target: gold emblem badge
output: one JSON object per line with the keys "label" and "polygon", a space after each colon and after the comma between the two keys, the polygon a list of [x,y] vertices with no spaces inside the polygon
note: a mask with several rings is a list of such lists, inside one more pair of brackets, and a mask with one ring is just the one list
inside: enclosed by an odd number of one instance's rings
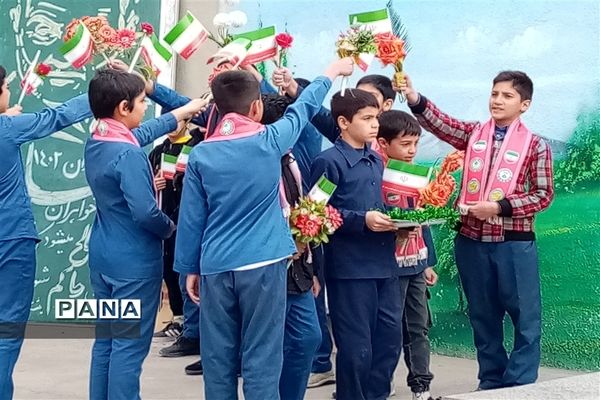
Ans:
{"label": "gold emblem badge", "polygon": [[504,197],[504,192],[500,189],[495,189],[491,191],[489,197],[490,201],[499,201],[503,199]]}

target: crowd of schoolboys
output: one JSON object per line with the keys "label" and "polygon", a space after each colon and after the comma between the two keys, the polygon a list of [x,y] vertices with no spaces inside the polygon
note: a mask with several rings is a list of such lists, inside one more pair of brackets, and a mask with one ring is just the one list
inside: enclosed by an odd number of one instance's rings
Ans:
{"label": "crowd of schoolboys", "polygon": [[[160,350],[163,357],[203,354],[201,360],[185,368],[187,374],[203,374],[206,399],[236,399],[239,375],[246,400],[304,399],[306,388],[336,382],[334,396],[341,400],[386,399],[394,390],[393,375],[402,352],[409,372],[407,380],[415,399],[432,400],[430,393],[428,286],[436,284],[436,258],[430,228],[399,229],[383,211],[387,206],[381,190],[385,159],[414,162],[422,127],[466,153],[464,181],[459,203],[464,211],[456,240],[456,259],[467,298],[480,369],[478,390],[534,383],[539,363],[541,327],[539,278],[532,217],[552,202],[551,152],[543,140],[532,134],[518,118],[529,107],[534,87],[523,72],[504,71],[495,78],[489,104],[491,119],[485,123],[455,121],[414,89],[409,77],[399,88],[382,75],[364,75],[355,88],[333,94],[329,111],[321,105],[336,77],[353,73],[352,59],[335,60],[322,75],[310,81],[294,79],[287,69],[276,69],[270,86],[253,68],[223,72],[211,82],[212,101],[183,97],[171,89],[126,72],[118,61],[95,74],[87,93],[54,108],[24,114],[19,106],[9,108],[10,93],[5,70],[0,66],[0,150],[4,155],[0,167],[0,322],[9,322],[13,337],[0,337],[0,400],[13,398],[12,372],[18,356],[32,297],[37,237],[20,159],[19,146],[92,116],[98,121],[84,148],[86,175],[98,208],[89,241],[89,264],[92,287],[96,298],[140,298],[143,318],[133,325],[120,321],[98,324],[98,336],[92,349],[89,399],[139,399],[141,368],[154,336],[177,338],[173,344]],[[323,176],[338,186],[328,202],[342,214],[343,224],[324,246],[304,247],[294,242],[287,218],[290,208]],[[174,319],[164,330],[153,334],[163,278],[167,285]],[[185,170],[166,180],[161,167],[161,154],[179,156],[185,146],[193,147]],[[515,348],[510,354],[503,348],[503,314],[508,313],[515,326]],[[143,123],[147,96],[162,107],[163,115]],[[403,93],[414,116],[392,109],[397,91]],[[166,139],[147,156],[142,148],[166,134]],[[335,369],[331,360],[333,346],[325,306],[325,291],[335,348]],[[418,199],[409,197],[403,203],[413,208]],[[323,137],[333,145],[321,153]],[[201,129],[187,129],[190,121]],[[397,250],[411,248],[414,254]]]}

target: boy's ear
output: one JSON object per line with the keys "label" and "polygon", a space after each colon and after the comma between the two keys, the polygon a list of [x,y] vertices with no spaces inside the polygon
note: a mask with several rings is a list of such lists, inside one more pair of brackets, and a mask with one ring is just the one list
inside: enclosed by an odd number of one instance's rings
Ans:
{"label": "boy's ear", "polygon": [[351,122],[347,120],[346,117],[340,115],[337,119],[337,123],[340,129],[343,131],[347,130],[350,123]]}
{"label": "boy's ear", "polygon": [[117,106],[116,110],[115,110],[119,116],[125,117],[125,116],[129,115],[130,111],[128,108],[129,104],[130,103],[126,100],[122,100]]}
{"label": "boy's ear", "polygon": [[386,139],[382,137],[380,137],[376,139],[381,148],[385,150],[388,146],[388,143]]}
{"label": "boy's ear", "polygon": [[255,100],[251,103],[248,117],[253,120],[257,122],[260,122],[263,116],[263,111],[264,106],[262,102],[262,99],[259,99]]}
{"label": "boy's ear", "polygon": [[384,101],[382,105],[382,112],[389,111],[393,107],[394,99],[388,99]]}
{"label": "boy's ear", "polygon": [[522,101],[520,110],[522,114],[523,113],[528,110],[529,106],[530,108],[531,100],[525,100],[523,101]]}

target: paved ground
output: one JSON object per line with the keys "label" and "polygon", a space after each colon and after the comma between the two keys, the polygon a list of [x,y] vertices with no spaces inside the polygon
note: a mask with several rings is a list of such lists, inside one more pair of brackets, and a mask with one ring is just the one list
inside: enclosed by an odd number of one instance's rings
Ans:
{"label": "paved ground", "polygon": [[[80,400],[87,399],[87,383],[92,339],[45,339],[30,339],[25,342],[14,376],[15,384],[15,400]],[[142,378],[142,399],[147,400],[174,400],[203,399],[202,377],[184,376],[183,367],[195,360],[195,356],[175,359],[166,359],[158,356],[158,350],[169,342],[153,342],[151,353],[145,363]],[[432,357],[432,370],[436,376],[434,383],[434,394],[438,396],[469,392],[476,387],[476,363],[472,360],[436,356]],[[399,393],[393,399],[410,399],[410,392],[404,387],[405,373],[404,368],[399,368],[395,375]],[[306,399],[328,399],[334,387],[334,385],[308,390]],[[574,375],[577,372],[552,369],[542,369],[540,381]]]}

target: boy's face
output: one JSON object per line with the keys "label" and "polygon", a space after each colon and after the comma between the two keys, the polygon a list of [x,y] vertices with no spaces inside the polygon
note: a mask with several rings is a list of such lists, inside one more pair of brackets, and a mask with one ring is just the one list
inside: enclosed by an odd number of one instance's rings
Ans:
{"label": "boy's face", "polygon": [[379,109],[374,107],[366,107],[359,110],[353,117],[351,121],[348,121],[345,117],[341,116],[338,119],[338,123],[343,133],[344,133],[355,143],[360,145],[371,142],[376,139],[379,127],[378,117],[379,113]]}
{"label": "boy's face", "polygon": [[528,109],[531,101],[529,100],[522,100],[520,95],[513,86],[511,81],[503,81],[495,84],[492,89],[489,102],[489,109],[492,117],[498,126],[508,126],[524,112]]}
{"label": "boy's face", "polygon": [[389,158],[411,163],[415,157],[420,136],[416,135],[412,136],[407,135],[403,136],[398,135],[389,142],[384,138],[378,138],[378,142],[381,147]]}
{"label": "boy's face", "polygon": [[8,79],[4,79],[4,83],[2,85],[2,94],[0,94],[0,113],[4,113],[8,108],[9,103],[10,99],[10,94],[9,86],[7,80]]}
{"label": "boy's face", "polygon": [[388,111],[392,108],[393,104],[393,100],[389,99],[385,101],[382,94],[374,85],[370,84],[359,84],[356,88],[370,93],[374,95],[379,105],[380,112]]}
{"label": "boy's face", "polygon": [[148,106],[145,100],[147,95],[143,92],[135,98],[132,110],[128,110],[127,106],[127,102],[124,100],[119,104],[118,108],[118,112],[122,118],[121,120],[129,129],[138,128],[142,121]]}

